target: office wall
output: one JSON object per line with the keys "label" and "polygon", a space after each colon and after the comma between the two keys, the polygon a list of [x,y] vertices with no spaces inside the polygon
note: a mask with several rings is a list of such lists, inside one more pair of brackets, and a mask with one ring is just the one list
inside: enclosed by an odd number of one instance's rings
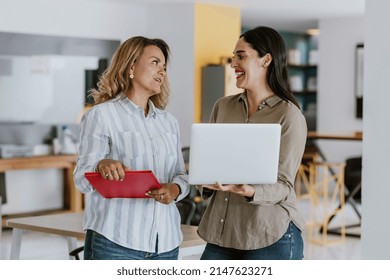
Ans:
{"label": "office wall", "polygon": [[97,69],[98,65],[98,57],[88,56],[55,56],[51,55],[39,56],[0,56],[0,60],[6,61],[10,61],[10,73],[6,74],[0,75],[0,98],[1,102],[0,109],[0,121],[49,123],[50,124],[75,123],[80,113],[84,107],[85,97],[85,69]]}
{"label": "office wall", "polygon": [[219,64],[221,57],[231,57],[237,40],[240,34],[241,28],[241,18],[239,8],[204,4],[195,4],[195,28],[194,32],[195,40],[195,105],[195,122],[201,122],[201,73],[202,67],[208,64]]}
{"label": "office wall", "polygon": [[124,1],[95,1],[87,0],[83,1],[71,0],[58,0],[54,1],[46,0],[0,0],[0,30],[7,32],[31,33],[49,35],[78,37],[91,38],[122,40],[132,35],[142,33],[147,19],[146,14],[146,5],[128,4]]}
{"label": "office wall", "polygon": [[363,129],[364,133],[363,150],[363,171],[362,194],[363,199],[362,236],[362,253],[363,259],[375,259],[390,260],[390,242],[387,241],[390,230],[390,224],[389,220],[390,206],[389,200],[390,194],[389,174],[390,168],[390,131],[389,127],[390,119],[390,85],[389,81],[390,73],[390,57],[389,53],[390,47],[390,39],[387,28],[390,24],[388,13],[390,9],[390,2],[386,0],[372,0],[366,1],[365,50],[365,60],[364,73],[365,77],[364,94],[364,118]]}
{"label": "office wall", "polygon": [[165,3],[163,4],[155,4],[149,7],[147,14],[147,23],[145,26],[145,32],[147,36],[163,38],[169,44],[171,51],[171,58],[168,67],[168,72],[171,90],[171,94],[167,110],[173,114],[179,121],[183,146],[189,146],[190,140],[190,129],[191,125],[194,121],[194,63],[195,63],[194,56],[195,51],[194,38],[194,3],[183,3],[169,4]]}
{"label": "office wall", "polygon": [[[317,112],[317,130],[325,132],[350,132],[362,130],[363,121],[355,117],[355,62],[355,52],[356,44],[364,42],[364,17],[352,17],[348,18],[341,18],[321,19],[319,22],[320,34],[318,40],[319,56],[318,79]],[[362,142],[322,140],[319,144],[330,161],[343,161],[347,158],[352,156],[361,155],[362,151]]]}

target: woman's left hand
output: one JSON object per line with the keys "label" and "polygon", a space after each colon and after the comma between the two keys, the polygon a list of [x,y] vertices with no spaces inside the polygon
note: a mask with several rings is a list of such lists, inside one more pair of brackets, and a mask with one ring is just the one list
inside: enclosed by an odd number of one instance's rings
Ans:
{"label": "woman's left hand", "polygon": [[203,188],[206,188],[214,190],[231,192],[234,193],[247,197],[253,197],[254,193],[254,189],[253,186],[245,184],[231,184],[223,185],[219,182],[216,182],[216,184],[210,185],[202,185]]}
{"label": "woman's left hand", "polygon": [[158,189],[154,189],[145,194],[147,195],[159,202],[165,204],[169,204],[177,198],[177,197],[180,193],[180,189],[178,185],[176,184],[166,183],[168,184],[161,184],[162,187]]}

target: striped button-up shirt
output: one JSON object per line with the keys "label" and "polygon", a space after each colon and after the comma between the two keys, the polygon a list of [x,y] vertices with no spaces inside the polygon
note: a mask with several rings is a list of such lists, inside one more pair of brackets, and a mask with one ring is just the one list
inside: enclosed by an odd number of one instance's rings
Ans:
{"label": "striped button-up shirt", "polygon": [[160,183],[174,183],[180,185],[181,193],[177,200],[184,198],[189,192],[189,186],[186,180],[186,171],[182,154],[178,121],[169,113],[156,108],[149,100],[149,114],[145,117],[143,109],[132,102],[122,93],[113,99],[94,106],[84,114],[81,122],[80,141],[76,168],[74,172],[74,178],[77,188],[86,195],[86,202],[84,218],[84,229],[91,229],[103,235],[110,240],[127,248],[149,252],[156,252],[156,242],[158,236],[158,253],[170,251],[180,245],[182,238],[180,226],[180,215],[174,202],[167,205],[161,203],[151,198],[142,199],[120,198],[105,199],[97,192],[93,188],[84,177],[85,172],[94,171],[98,162],[105,158],[118,160],[132,170],[152,170]]}

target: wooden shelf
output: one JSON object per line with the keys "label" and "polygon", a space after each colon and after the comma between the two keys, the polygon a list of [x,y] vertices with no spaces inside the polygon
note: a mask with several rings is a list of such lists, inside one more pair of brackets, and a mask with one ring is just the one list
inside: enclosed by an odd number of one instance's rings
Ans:
{"label": "wooden shelf", "polygon": [[288,64],[288,68],[304,69],[311,68],[316,68],[317,66],[318,65],[306,64]]}
{"label": "wooden shelf", "polygon": [[314,95],[318,92],[317,91],[313,91],[306,90],[302,91],[293,91],[293,94],[296,95]]}
{"label": "wooden shelf", "polygon": [[0,172],[6,172],[12,170],[41,169],[63,169],[64,175],[64,209],[51,210],[12,215],[5,216],[7,217],[12,216],[26,216],[37,215],[50,212],[59,212],[63,211],[72,212],[78,212],[83,210],[83,194],[76,189],[73,179],[73,173],[76,163],[76,155],[51,155],[49,156],[45,156],[25,157],[0,159]]}

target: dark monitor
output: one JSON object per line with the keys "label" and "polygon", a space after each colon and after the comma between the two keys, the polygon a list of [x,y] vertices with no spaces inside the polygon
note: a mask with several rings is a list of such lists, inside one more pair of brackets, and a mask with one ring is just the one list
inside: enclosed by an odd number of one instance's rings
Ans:
{"label": "dark monitor", "polygon": [[97,87],[98,82],[101,76],[107,68],[108,66],[108,59],[103,58],[105,59],[99,59],[98,65],[98,69],[89,69],[85,70],[85,103],[86,105],[91,104],[95,101],[93,99],[90,95],[89,91],[94,88],[96,89]]}

